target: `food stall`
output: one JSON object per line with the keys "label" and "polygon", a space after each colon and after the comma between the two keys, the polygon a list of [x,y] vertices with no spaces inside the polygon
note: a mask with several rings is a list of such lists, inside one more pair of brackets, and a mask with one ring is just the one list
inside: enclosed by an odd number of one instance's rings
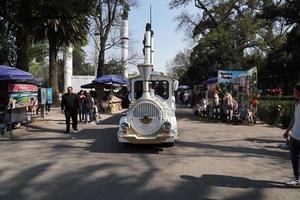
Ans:
{"label": "food stall", "polygon": [[121,107],[122,100],[115,95],[122,87],[126,86],[127,82],[127,79],[123,77],[115,75],[104,75],[106,76],[99,77],[94,80],[93,83],[95,87],[97,95],[96,99],[98,106],[102,111],[107,112],[116,112],[122,110],[122,105]]}
{"label": "food stall", "polygon": [[33,101],[37,101],[38,93],[38,87],[32,84],[27,84],[26,82],[33,79],[33,75],[29,73],[16,68],[0,65],[0,131],[3,135],[6,131],[8,125],[8,129],[12,136],[12,127],[14,123],[27,121],[27,107],[32,105]]}

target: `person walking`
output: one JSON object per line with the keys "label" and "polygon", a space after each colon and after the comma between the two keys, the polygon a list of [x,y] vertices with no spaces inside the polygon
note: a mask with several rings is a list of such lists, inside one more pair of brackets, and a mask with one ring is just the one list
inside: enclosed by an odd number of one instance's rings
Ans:
{"label": "person walking", "polygon": [[294,117],[289,126],[283,135],[284,138],[288,138],[290,136],[289,148],[290,152],[291,160],[293,169],[294,179],[287,182],[286,183],[287,186],[298,187],[300,186],[299,179],[299,166],[300,146],[300,84],[297,84],[294,89],[293,94],[293,96],[296,100]]}
{"label": "person walking", "polygon": [[88,119],[88,115],[89,117],[89,122],[92,122],[94,117],[94,105],[95,103],[93,97],[91,97],[90,92],[88,92],[87,90],[86,95],[83,101],[83,107],[85,111],[85,123],[87,123]]}
{"label": "person walking", "polygon": [[84,113],[85,113],[83,109],[83,102],[85,97],[84,92],[85,91],[81,90],[80,91],[77,95],[78,106],[79,116],[79,122],[83,122],[81,121],[84,120]]}
{"label": "person walking", "polygon": [[183,100],[186,107],[188,105],[189,95],[188,91],[185,91],[183,95]]}
{"label": "person walking", "polygon": [[69,133],[70,131],[70,118],[72,118],[72,126],[73,130],[78,130],[77,127],[77,121],[78,107],[78,103],[77,99],[76,94],[73,93],[73,89],[70,85],[67,89],[67,93],[66,93],[62,96],[61,107],[61,112],[65,114],[66,124],[66,129],[65,133]]}

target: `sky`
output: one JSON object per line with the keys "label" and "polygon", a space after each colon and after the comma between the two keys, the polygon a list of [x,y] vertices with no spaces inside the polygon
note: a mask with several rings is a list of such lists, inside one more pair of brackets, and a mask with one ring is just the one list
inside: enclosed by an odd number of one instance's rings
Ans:
{"label": "sky", "polygon": [[144,37],[146,23],[149,22],[150,11],[150,3],[152,8],[152,29],[154,32],[154,69],[157,71],[166,72],[166,66],[167,62],[173,59],[178,52],[184,50],[186,45],[183,40],[184,39],[184,35],[183,31],[176,30],[178,23],[173,19],[180,14],[180,10],[170,10],[168,7],[168,0],[140,0],[138,8],[133,8],[129,14],[129,31],[134,38],[137,42],[134,46],[138,53],[142,53],[143,46],[142,41]]}
{"label": "sky", "polygon": [[[145,26],[150,20],[150,3],[152,10],[152,29],[154,32],[154,67],[155,71],[163,72],[167,72],[166,64],[174,58],[179,51],[183,51],[187,45],[184,41],[184,34],[183,30],[177,30],[177,26],[178,22],[174,20],[176,16],[179,15],[182,9],[176,9],[170,10],[168,6],[169,0],[138,0],[138,6],[131,9],[129,13],[128,25],[129,27],[129,46],[135,51],[143,58],[142,52],[143,46],[142,41],[144,37],[145,30]],[[84,49],[87,55],[87,60],[92,60],[94,48],[90,46]],[[107,52],[106,57],[110,57],[110,55],[118,55],[122,51],[118,48],[112,48],[111,52]],[[129,74],[137,70],[135,66],[129,66]],[[188,9],[195,12],[193,5]]]}

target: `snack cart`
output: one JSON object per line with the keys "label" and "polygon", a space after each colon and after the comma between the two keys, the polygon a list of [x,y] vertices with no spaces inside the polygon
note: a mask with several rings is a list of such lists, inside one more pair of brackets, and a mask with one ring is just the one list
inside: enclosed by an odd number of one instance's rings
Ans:
{"label": "snack cart", "polygon": [[29,73],[16,68],[0,65],[0,131],[2,136],[8,130],[12,137],[12,130],[15,123],[27,121],[27,107],[31,104],[33,99],[37,100],[38,94],[38,87],[34,85],[30,84],[26,84],[26,81],[33,80],[33,76]]}

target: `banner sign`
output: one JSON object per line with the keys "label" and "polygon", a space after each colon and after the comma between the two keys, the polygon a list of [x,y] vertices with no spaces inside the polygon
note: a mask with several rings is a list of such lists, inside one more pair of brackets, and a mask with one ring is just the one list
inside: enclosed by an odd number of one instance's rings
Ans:
{"label": "banner sign", "polygon": [[38,95],[38,87],[34,85],[24,84],[10,84],[8,85],[8,89],[9,103],[8,108],[17,108],[30,106],[32,103],[37,101]]}
{"label": "banner sign", "polygon": [[31,91],[29,92],[35,91],[37,92],[38,91],[38,87],[36,85],[22,84],[9,84],[8,88],[8,92],[26,92]]}
{"label": "banner sign", "polygon": [[47,104],[52,104],[53,103],[52,92],[52,88],[47,88]]}
{"label": "banner sign", "polygon": [[245,71],[238,71],[222,70],[218,70],[218,83],[233,83],[240,75],[245,73]]}

